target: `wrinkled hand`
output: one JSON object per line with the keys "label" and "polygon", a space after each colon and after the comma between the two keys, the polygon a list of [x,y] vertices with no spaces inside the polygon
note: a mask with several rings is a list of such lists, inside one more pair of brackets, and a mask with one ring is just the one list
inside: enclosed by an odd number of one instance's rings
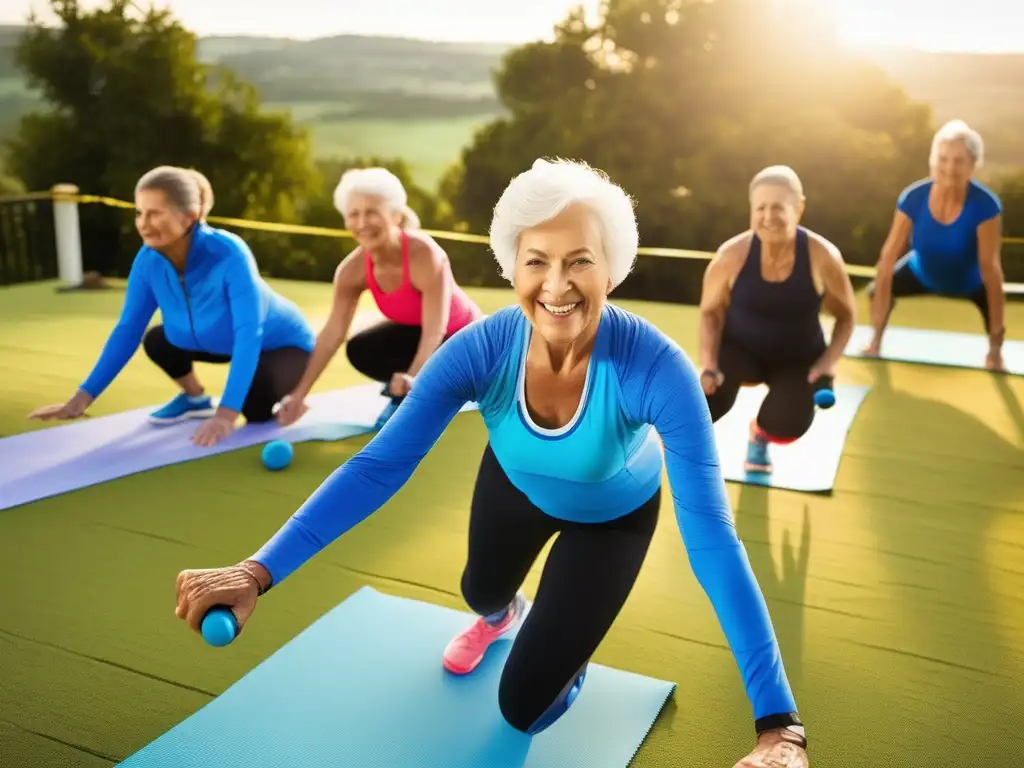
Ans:
{"label": "wrinkled hand", "polygon": [[280,402],[276,415],[276,420],[280,426],[287,426],[292,424],[299,420],[309,409],[304,397],[294,393],[285,396]]}
{"label": "wrinkled hand", "polygon": [[809,764],[808,759],[800,738],[793,732],[783,728],[766,731],[759,736],[756,748],[752,752],[737,763],[733,768],[808,768]]}
{"label": "wrinkled hand", "polygon": [[81,417],[92,400],[91,396],[80,390],[64,404],[55,404],[42,407],[30,413],[27,418],[46,421],[51,420],[67,420]]}
{"label": "wrinkled hand", "polygon": [[260,587],[254,575],[241,565],[212,569],[184,570],[178,574],[176,585],[176,601],[175,616],[184,620],[193,631],[201,633],[203,619],[209,610],[216,606],[227,606],[234,613],[240,631],[255,609]]}
{"label": "wrinkled hand", "polygon": [[809,383],[813,384],[823,377],[835,377],[835,363],[823,357],[810,368],[807,379]]}
{"label": "wrinkled hand", "polygon": [[871,341],[861,350],[861,354],[867,357],[878,357],[880,354],[880,340],[873,337]]}
{"label": "wrinkled hand", "polygon": [[402,372],[393,374],[389,383],[388,392],[394,397],[403,397],[409,393],[413,385],[414,378],[406,373]]}
{"label": "wrinkled hand", "polygon": [[716,370],[704,370],[701,374],[700,378],[702,389],[706,396],[710,396],[714,394],[724,381],[724,374]]}
{"label": "wrinkled hand", "polygon": [[200,425],[195,432],[192,439],[195,444],[204,447],[211,446],[227,437],[235,428],[235,418],[218,413]]}

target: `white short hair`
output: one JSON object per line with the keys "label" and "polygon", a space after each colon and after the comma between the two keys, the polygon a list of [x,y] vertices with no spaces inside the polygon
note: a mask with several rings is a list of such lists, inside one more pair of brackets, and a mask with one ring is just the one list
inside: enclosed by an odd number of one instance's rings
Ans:
{"label": "white short hair", "polygon": [[586,162],[557,159],[553,161],[538,158],[531,168],[512,179],[495,206],[489,234],[491,247],[504,278],[514,283],[514,273],[520,235],[525,230],[551,220],[573,204],[582,204],[590,210],[600,233],[613,287],[619,285],[630,273],[637,255],[639,238],[633,200],[622,188],[612,182],[604,172],[591,168]]}
{"label": "white short hair", "polygon": [[350,169],[344,172],[334,192],[333,201],[337,210],[345,216],[349,196],[353,193],[381,197],[392,210],[401,212],[403,216],[401,226],[407,229],[418,229],[421,225],[418,215],[408,206],[408,194],[401,181],[390,170],[380,167]]}
{"label": "white short hair", "polygon": [[791,167],[784,165],[774,165],[765,168],[756,174],[750,183],[748,193],[752,195],[753,191],[760,186],[766,184],[783,187],[789,191],[798,199],[803,199],[804,193],[802,183],[798,175]]}
{"label": "white short hair", "polygon": [[946,122],[935,134],[932,142],[929,160],[930,165],[935,165],[938,159],[938,155],[942,144],[950,142],[963,141],[976,166],[980,169],[984,160],[984,143],[979,133],[973,129],[963,120],[956,119]]}

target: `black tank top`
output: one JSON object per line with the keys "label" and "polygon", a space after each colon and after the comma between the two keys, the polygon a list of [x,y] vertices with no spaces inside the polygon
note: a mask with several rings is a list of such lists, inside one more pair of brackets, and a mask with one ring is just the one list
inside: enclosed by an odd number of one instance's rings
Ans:
{"label": "black tank top", "polygon": [[723,333],[723,341],[740,346],[766,364],[779,363],[797,363],[811,365],[827,348],[819,317],[822,300],[815,287],[811,269],[807,230],[797,228],[795,261],[790,276],[780,283],[763,280],[761,268],[761,241],[753,235],[748,255],[733,285]]}

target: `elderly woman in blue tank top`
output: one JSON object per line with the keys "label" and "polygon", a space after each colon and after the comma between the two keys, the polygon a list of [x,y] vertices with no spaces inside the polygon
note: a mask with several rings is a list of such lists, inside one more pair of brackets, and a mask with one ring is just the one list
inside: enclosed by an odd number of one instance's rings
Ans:
{"label": "elderly woman in blue tank top", "polygon": [[[771,166],[756,174],[750,185],[750,229],[726,241],[718,250],[705,271],[700,308],[700,336],[701,382],[715,423],[732,409],[741,386],[766,384],[768,392],[750,426],[746,470],[765,474],[772,470],[769,444],[788,444],[802,437],[812,425],[815,412],[815,389],[831,386],[835,369],[854,330],[856,319],[855,296],[839,250],[825,238],[799,225],[806,204],[799,176],[787,166]],[[830,339],[826,342],[820,319],[823,308],[836,318]]]}
{"label": "elderly woman in blue tank top", "polygon": [[[976,305],[981,315],[990,344],[984,365],[993,370],[1003,370],[1002,347],[1005,336],[1004,311],[1004,276],[1001,263],[1001,202],[998,195],[972,176],[983,164],[984,148],[980,135],[961,120],[954,120],[945,124],[934,136],[929,162],[930,175],[909,185],[900,193],[890,231],[881,251],[876,278],[869,291],[872,296],[871,319],[874,335],[864,353],[871,355],[880,354],[884,331],[897,298],[928,294],[967,299]],[[909,240],[910,250],[904,253]]]}
{"label": "elderly woman in blue tank top", "polygon": [[[583,690],[588,664],[629,595],[647,553],[659,517],[663,461],[670,481],[675,517],[696,576],[713,605],[740,672],[755,720],[756,748],[736,766],[807,766],[805,736],[766,605],[734,526],[708,412],[695,367],[678,345],[642,318],[608,303],[607,295],[628,275],[636,256],[638,236],[632,201],[619,187],[582,163],[540,161],[512,181],[496,205],[490,241],[504,275],[514,286],[518,302],[453,334],[419,372],[416,386],[392,418],[361,452],[339,467],[259,551],[239,564],[219,569],[182,571],[178,578],[176,614],[198,633],[211,606],[229,605],[241,626],[251,616],[259,596],[384,505],[404,484],[465,402],[478,402],[489,437],[479,468],[470,514],[468,556],[461,583],[463,596],[478,618],[452,639],[439,660],[450,675],[471,675],[495,640],[518,628],[499,683],[498,705],[508,725],[533,736],[557,722]],[[547,542],[554,538],[532,607],[521,591],[521,584]]]}

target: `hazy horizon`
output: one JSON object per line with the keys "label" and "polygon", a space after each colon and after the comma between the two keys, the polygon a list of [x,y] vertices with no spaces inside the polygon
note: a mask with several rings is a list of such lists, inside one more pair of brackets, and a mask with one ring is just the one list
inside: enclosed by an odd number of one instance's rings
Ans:
{"label": "hazy horizon", "polygon": [[[513,5],[476,0],[437,0],[430,4],[419,0],[382,0],[359,8],[358,15],[339,13],[337,0],[290,0],[286,11],[279,6],[243,0],[161,0],[152,5],[170,9],[180,22],[200,36],[254,36],[308,40],[346,34],[411,38],[441,42],[463,42],[517,44],[550,37],[553,26],[563,18],[571,6],[582,5],[592,17],[596,12],[600,0],[583,0],[573,3],[544,0],[519,0]],[[923,6],[923,0],[817,0],[821,7],[833,13],[844,40],[853,47],[894,48],[941,52],[1024,53],[1024,4],[1012,4],[1004,0],[975,0],[970,5],[949,0],[935,0]],[[49,5],[43,0],[0,0],[0,24],[25,24],[32,9],[40,12]],[[105,5],[104,0],[79,0],[85,10]],[[137,0],[137,6],[146,7],[149,3]]]}

